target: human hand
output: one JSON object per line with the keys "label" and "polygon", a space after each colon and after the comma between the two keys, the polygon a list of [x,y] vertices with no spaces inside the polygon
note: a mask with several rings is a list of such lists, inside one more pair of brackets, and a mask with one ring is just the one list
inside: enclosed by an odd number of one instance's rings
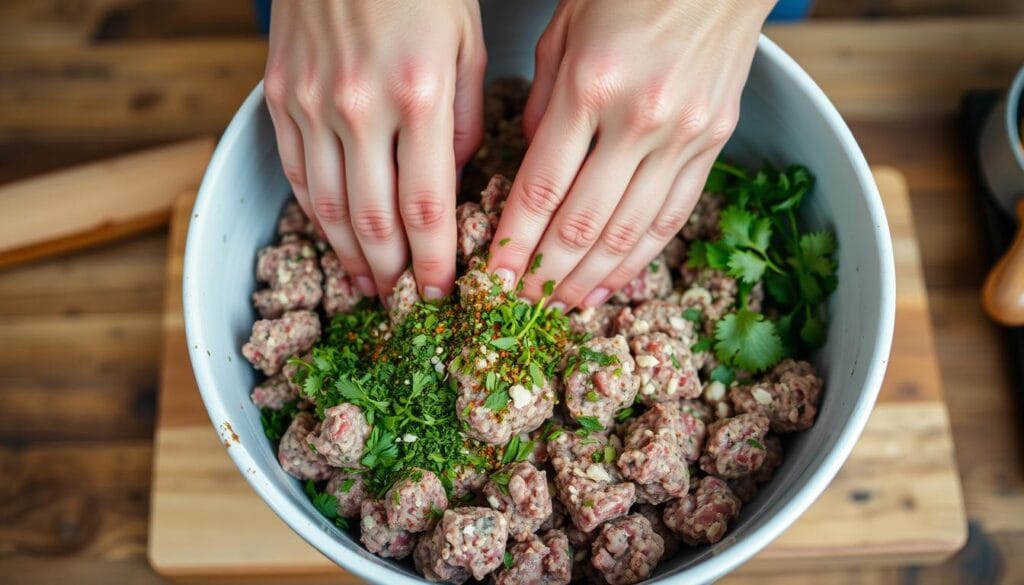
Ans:
{"label": "human hand", "polygon": [[774,1],[726,0],[718,2],[667,0],[563,0],[537,47],[535,77],[524,115],[524,130],[531,143],[517,175],[492,244],[489,266],[509,284],[523,277],[523,296],[535,300],[541,296],[545,281],[556,281],[551,306],[599,305],[641,271],[682,227],[699,195],[710,168],[738,121],[740,96],[757,45],[758,33]]}
{"label": "human hand", "polygon": [[486,56],[476,0],[440,0],[431,2],[324,0],[281,0],[274,2],[264,89],[276,132],[282,165],[299,203],[333,247],[343,266],[365,296],[388,295],[408,263],[410,245],[413,269],[423,298],[436,299],[451,292],[455,274],[455,170],[469,159],[482,138],[482,87]]}

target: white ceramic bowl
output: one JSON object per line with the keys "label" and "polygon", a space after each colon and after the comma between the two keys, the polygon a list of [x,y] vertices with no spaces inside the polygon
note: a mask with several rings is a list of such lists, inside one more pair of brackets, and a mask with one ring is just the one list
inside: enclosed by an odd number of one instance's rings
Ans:
{"label": "white ceramic bowl", "polygon": [[[726,151],[728,156],[754,166],[767,159],[781,166],[795,161],[807,165],[817,177],[817,185],[804,210],[804,221],[810,226],[834,229],[839,240],[839,287],[831,299],[828,342],[814,361],[827,382],[820,413],[813,428],[795,437],[775,478],[744,510],[726,538],[718,544],[685,551],[661,564],[651,581],[689,583],[710,582],[741,564],[779,535],[815,500],[843,464],[862,430],[879,391],[889,353],[894,317],[894,277],[891,243],[883,207],[867,165],[848,128],[823,93],[792,59],[763,36],[743,98],[740,124]],[[254,264],[256,250],[274,238],[275,217],[289,192],[276,152],[274,134],[259,85],[245,101],[219,143],[201,187],[188,234],[184,271],[184,309],[191,361],[209,416],[220,433],[227,422],[240,439],[227,451],[255,491],[295,531],[334,562],[368,581],[400,585],[423,582],[410,569],[374,556],[316,512],[307,499],[300,483],[283,472],[261,427],[259,415],[248,396],[258,376],[239,352],[256,317],[248,299],[255,287]],[[532,74],[531,41],[503,45],[500,29],[489,45],[493,75]]]}

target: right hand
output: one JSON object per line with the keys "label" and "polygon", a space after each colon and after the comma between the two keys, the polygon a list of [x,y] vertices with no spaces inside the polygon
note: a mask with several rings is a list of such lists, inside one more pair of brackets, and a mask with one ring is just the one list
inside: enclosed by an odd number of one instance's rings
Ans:
{"label": "right hand", "polygon": [[274,2],[264,89],[276,132],[281,162],[299,203],[331,245],[364,296],[387,296],[408,264],[410,246],[413,268],[422,298],[433,299],[450,294],[454,284],[456,237],[455,214],[456,170],[472,156],[482,139],[482,87],[486,59],[477,0],[436,0],[432,2],[324,0],[281,0]]}

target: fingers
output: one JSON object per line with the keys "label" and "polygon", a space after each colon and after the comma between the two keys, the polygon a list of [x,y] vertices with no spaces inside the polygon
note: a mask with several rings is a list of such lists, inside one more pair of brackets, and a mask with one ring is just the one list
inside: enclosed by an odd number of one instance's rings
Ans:
{"label": "fingers", "polygon": [[569,100],[555,95],[551,109],[545,116],[517,174],[490,249],[491,257],[489,269],[511,285],[527,271],[535,250],[552,218],[568,192],[586,156],[594,130],[594,121],[580,110],[569,106]]}
{"label": "fingers", "polygon": [[393,133],[376,131],[363,132],[346,137],[344,150],[349,212],[352,229],[366,258],[379,294],[385,297],[389,296],[408,261],[407,244],[397,204]]}
{"label": "fingers", "polygon": [[274,125],[279,156],[284,174],[290,185],[298,203],[308,217],[314,217],[310,201],[306,174],[305,157],[301,134],[298,127],[288,114],[275,106],[271,107],[268,100],[268,107]]}
{"label": "fingers", "polygon": [[453,120],[450,113],[446,114],[444,107],[435,112],[429,112],[422,120],[406,126],[399,133],[397,149],[399,209],[412,254],[412,265],[422,298],[430,300],[442,298],[451,292],[455,276],[456,238],[455,205],[455,158],[452,150],[440,146],[451,142],[453,130]]}
{"label": "fingers", "polygon": [[464,48],[461,50],[457,65],[454,104],[454,148],[456,165],[460,168],[467,163],[479,147],[483,137],[483,113],[484,107],[483,86],[487,59],[486,50],[482,42],[482,32],[479,26],[479,14],[472,30],[463,40]]}
{"label": "fingers", "polygon": [[610,291],[617,291],[635,277],[662,251],[669,240],[676,235],[685,223],[700,194],[720,148],[716,147],[707,150],[688,162],[681,170],[673,183],[665,202],[658,212],[655,220],[634,248],[618,266],[602,282],[598,287]]}
{"label": "fingers", "polygon": [[570,275],[560,283],[553,297],[553,302],[559,302],[568,307],[581,306],[596,306],[603,303],[615,290],[598,286],[627,258],[657,218],[662,206],[679,171],[678,158],[663,150],[647,156],[641,163],[629,184],[622,199],[597,242]]}
{"label": "fingers", "polygon": [[371,272],[351,227],[345,184],[345,165],[341,145],[336,135],[328,127],[310,127],[303,136],[306,155],[305,166],[308,170],[311,216],[321,226],[328,241],[338,256],[339,260],[346,272],[352,275],[360,292],[367,296],[376,296],[377,289],[371,277]]}
{"label": "fingers", "polygon": [[564,18],[559,18],[557,14],[538,42],[535,53],[535,73],[523,114],[523,123],[524,135],[528,142],[532,141],[543,115],[547,108],[554,89],[559,67],[565,51],[565,33]]}
{"label": "fingers", "polygon": [[[539,265],[534,264],[524,278],[523,296],[536,301],[543,294],[544,283],[554,281],[559,289],[563,289],[562,282],[597,242],[639,165],[642,154],[632,146],[625,146],[622,140],[609,136],[602,136],[584,164],[564,203],[552,219],[537,250],[537,254],[542,260]],[[587,291],[575,291],[579,294]]]}

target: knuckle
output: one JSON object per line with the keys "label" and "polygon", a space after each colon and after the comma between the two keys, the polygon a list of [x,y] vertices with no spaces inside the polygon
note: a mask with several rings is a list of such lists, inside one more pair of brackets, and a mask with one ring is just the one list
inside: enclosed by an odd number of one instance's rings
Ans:
{"label": "knuckle", "polygon": [[581,59],[577,64],[574,71],[572,82],[572,88],[573,96],[580,105],[595,110],[601,109],[611,101],[621,84],[622,76],[609,57],[600,57]]}
{"label": "knuckle", "polygon": [[544,217],[551,216],[561,203],[561,196],[553,181],[542,176],[535,176],[532,178],[524,180],[520,193],[520,200],[523,207],[531,214]]}
{"label": "knuckle", "polygon": [[659,130],[671,122],[674,113],[671,97],[666,90],[665,83],[655,82],[639,96],[629,114],[627,122],[629,130],[636,134],[648,134]]}
{"label": "knuckle", "polygon": [[286,178],[293,187],[300,188],[308,188],[307,179],[304,167],[297,164],[283,164],[283,170]]}
{"label": "knuckle", "polygon": [[395,219],[392,213],[382,209],[368,208],[353,212],[352,224],[357,236],[367,241],[375,243],[384,243],[390,241],[396,232]]}
{"label": "knuckle", "polygon": [[615,223],[609,227],[603,237],[603,243],[608,252],[615,256],[623,256],[633,250],[643,235],[643,231],[639,223],[633,218],[624,221]]}
{"label": "knuckle", "polygon": [[409,228],[419,230],[433,230],[442,226],[448,214],[447,206],[436,191],[426,190],[411,193],[407,201],[402,202],[401,214],[405,223]]}
{"label": "knuckle", "polygon": [[312,77],[307,77],[295,84],[295,101],[300,110],[305,114],[312,117],[319,115],[323,110],[325,95],[324,89],[321,83]]}
{"label": "knuckle", "polygon": [[710,116],[706,108],[699,106],[690,106],[683,109],[682,114],[677,123],[677,136],[680,140],[688,142],[699,137],[708,129],[710,122]]}
{"label": "knuckle", "polygon": [[557,237],[563,246],[571,250],[585,250],[590,248],[596,241],[600,233],[600,229],[597,212],[593,210],[581,210],[570,214],[560,224],[557,229]]}
{"label": "knuckle", "polygon": [[687,211],[681,208],[676,207],[663,211],[652,224],[649,230],[650,234],[660,241],[664,241],[673,237],[681,230],[689,215]]}
{"label": "knuckle", "polygon": [[731,137],[737,126],[739,117],[737,113],[731,112],[718,118],[711,126],[709,130],[709,138],[714,145],[723,145]]}
{"label": "knuckle", "polygon": [[343,224],[349,222],[349,214],[348,207],[343,198],[337,195],[327,195],[321,194],[313,198],[313,210],[315,215],[322,224],[333,225]]}
{"label": "knuckle", "polygon": [[333,107],[337,113],[346,124],[352,125],[366,118],[375,101],[373,90],[367,85],[351,79],[337,84],[333,92]]}
{"label": "knuckle", "polygon": [[264,77],[264,92],[266,100],[271,106],[282,109],[287,106],[289,90],[289,86],[286,73],[279,65],[268,64]]}
{"label": "knuckle", "polygon": [[434,112],[442,102],[442,97],[445,91],[445,82],[442,75],[420,65],[410,65],[400,81],[396,80],[396,84],[392,89],[392,95],[400,112],[407,118],[414,119],[420,119]]}

